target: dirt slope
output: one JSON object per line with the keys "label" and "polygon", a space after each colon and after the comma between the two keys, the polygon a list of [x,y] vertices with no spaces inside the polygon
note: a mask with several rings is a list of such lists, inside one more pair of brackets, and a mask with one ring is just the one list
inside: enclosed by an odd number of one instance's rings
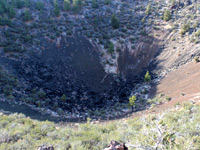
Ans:
{"label": "dirt slope", "polygon": [[171,101],[162,105],[157,106],[153,111],[161,111],[171,107],[176,104],[179,103],[186,101],[192,100],[196,102],[199,102],[200,100],[200,63],[191,62],[174,71],[169,73],[165,78],[161,79],[158,83],[153,85],[150,94],[151,92],[151,96],[155,96],[157,95],[164,94],[172,98]]}

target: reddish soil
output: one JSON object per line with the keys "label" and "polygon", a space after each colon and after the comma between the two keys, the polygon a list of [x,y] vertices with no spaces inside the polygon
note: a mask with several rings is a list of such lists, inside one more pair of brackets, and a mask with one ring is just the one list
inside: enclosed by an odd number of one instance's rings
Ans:
{"label": "reddish soil", "polygon": [[160,105],[159,105],[152,110],[153,111],[159,112],[167,109],[173,106],[178,103],[181,103],[185,101],[193,101],[197,103],[199,103],[200,101],[200,63],[191,62],[174,71],[165,76],[158,84],[152,86],[152,88],[150,92],[152,97],[157,95],[164,94],[172,99],[171,100],[171,101],[167,103]]}

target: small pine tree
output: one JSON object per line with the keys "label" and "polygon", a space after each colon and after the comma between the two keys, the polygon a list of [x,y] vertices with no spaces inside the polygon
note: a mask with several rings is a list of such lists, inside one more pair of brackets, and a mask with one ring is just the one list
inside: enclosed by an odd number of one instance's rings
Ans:
{"label": "small pine tree", "polygon": [[147,15],[151,14],[151,5],[149,3],[148,6],[146,8],[145,14]]}
{"label": "small pine tree", "polygon": [[65,11],[69,11],[70,10],[70,6],[71,4],[69,0],[64,0],[63,7],[63,8]]}
{"label": "small pine tree", "polygon": [[165,10],[164,15],[163,17],[164,21],[169,21],[171,18],[171,12],[169,10]]}
{"label": "small pine tree", "polygon": [[120,24],[115,14],[113,14],[111,20],[111,24],[114,29],[115,29],[119,28]]}
{"label": "small pine tree", "polygon": [[132,110],[133,113],[133,107],[135,104],[136,98],[137,97],[133,95],[133,96],[129,98],[129,105],[131,106]]}
{"label": "small pine tree", "polygon": [[151,77],[148,70],[145,75],[144,80],[145,82],[149,82],[151,79]]}

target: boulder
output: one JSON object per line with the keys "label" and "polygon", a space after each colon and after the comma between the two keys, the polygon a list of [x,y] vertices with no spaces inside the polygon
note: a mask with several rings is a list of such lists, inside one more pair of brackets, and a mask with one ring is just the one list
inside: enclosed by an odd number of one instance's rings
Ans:
{"label": "boulder", "polygon": [[112,140],[110,144],[111,145],[109,145],[103,150],[128,150],[128,147],[126,147],[125,143],[122,144],[114,140]]}
{"label": "boulder", "polygon": [[50,145],[49,146],[41,145],[43,146],[39,146],[37,150],[54,150],[54,147]]}

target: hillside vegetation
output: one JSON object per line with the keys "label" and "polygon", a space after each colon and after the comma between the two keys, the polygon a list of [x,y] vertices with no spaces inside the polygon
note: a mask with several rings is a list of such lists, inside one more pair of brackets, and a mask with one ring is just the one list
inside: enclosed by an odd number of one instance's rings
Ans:
{"label": "hillside vegetation", "polygon": [[138,118],[132,118],[105,123],[95,124],[88,119],[88,122],[84,124],[76,124],[72,127],[68,126],[64,127],[47,121],[41,122],[27,118],[22,114],[14,114],[9,116],[2,114],[0,116],[0,149],[8,150],[35,149],[39,146],[44,145],[52,145],[57,150],[101,150],[107,146],[110,141],[114,139],[127,144],[130,149],[146,149],[150,150],[159,149],[165,150],[166,149],[200,149],[200,128],[199,123],[200,119],[199,115],[200,111],[200,106],[189,102],[180,105],[178,104],[172,109],[159,114],[142,116]]}

